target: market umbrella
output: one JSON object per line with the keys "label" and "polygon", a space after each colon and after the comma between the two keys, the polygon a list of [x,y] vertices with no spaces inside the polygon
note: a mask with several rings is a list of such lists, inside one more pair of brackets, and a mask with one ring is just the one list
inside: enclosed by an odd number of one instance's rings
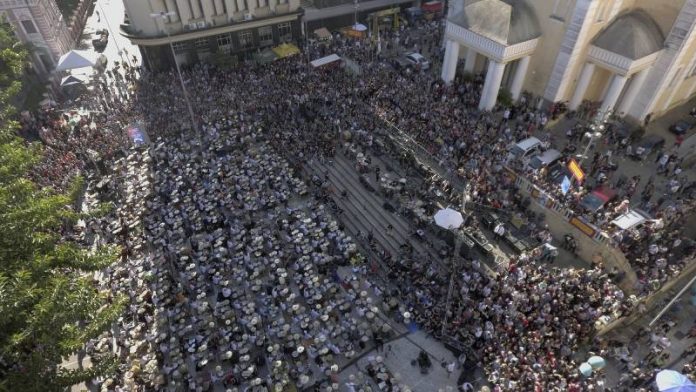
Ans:
{"label": "market umbrella", "polygon": [[656,376],[656,382],[659,392],[696,392],[696,385],[688,379],[685,375],[673,370],[661,370]]}
{"label": "market umbrella", "polygon": [[606,366],[606,362],[603,357],[597,356],[591,356],[587,361],[588,365],[589,363],[593,369],[596,370],[604,368]]}
{"label": "market umbrella", "polygon": [[367,26],[364,26],[366,25],[359,23],[357,23],[352,26],[353,31],[354,30],[360,32],[366,31],[367,30]]}
{"label": "market umbrella", "polygon": [[441,227],[447,229],[456,229],[460,227],[463,222],[463,218],[461,213],[453,209],[449,208],[445,208],[437,212],[434,217],[436,224]]}
{"label": "market umbrella", "polygon": [[592,373],[592,367],[589,363],[585,362],[580,365],[579,370],[582,375],[586,377],[590,377]]}

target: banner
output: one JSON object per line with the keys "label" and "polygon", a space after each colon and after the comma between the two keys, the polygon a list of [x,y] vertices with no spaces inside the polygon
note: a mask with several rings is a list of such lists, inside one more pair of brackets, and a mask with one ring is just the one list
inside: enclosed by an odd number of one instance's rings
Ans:
{"label": "banner", "polygon": [[568,168],[570,172],[571,172],[573,176],[578,182],[582,182],[585,178],[585,174],[582,170],[579,164],[573,159],[572,158],[568,164]]}

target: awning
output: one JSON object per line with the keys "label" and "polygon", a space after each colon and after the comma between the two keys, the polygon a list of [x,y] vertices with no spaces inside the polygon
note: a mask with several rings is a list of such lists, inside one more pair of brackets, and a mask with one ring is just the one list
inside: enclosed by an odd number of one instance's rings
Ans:
{"label": "awning", "polygon": [[316,37],[321,40],[329,39],[333,38],[330,32],[327,28],[323,27],[318,29],[317,29],[313,32]]}
{"label": "awning", "polygon": [[319,67],[338,61],[342,60],[341,59],[337,54],[332,54],[328,56],[327,56],[311,61],[311,65],[315,68]]}
{"label": "awning", "polygon": [[637,210],[629,210],[612,221],[612,223],[621,229],[624,230],[630,229],[636,226],[641,224],[649,219],[648,215]]}
{"label": "awning", "polygon": [[425,3],[424,3],[421,8],[426,12],[441,12],[443,9],[443,3],[440,1],[429,1]]}
{"label": "awning", "polygon": [[272,49],[275,54],[280,58],[284,58],[301,53],[298,47],[292,44],[284,43]]}

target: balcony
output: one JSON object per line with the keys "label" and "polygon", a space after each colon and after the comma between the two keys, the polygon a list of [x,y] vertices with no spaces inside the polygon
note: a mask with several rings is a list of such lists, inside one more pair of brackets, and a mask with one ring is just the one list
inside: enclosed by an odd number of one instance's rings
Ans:
{"label": "balcony", "polygon": [[[196,19],[189,19],[185,25],[181,21],[165,23],[165,26],[171,37],[172,42],[184,41],[194,39],[241,30],[250,29],[271,24],[296,21],[304,12],[300,7],[291,11],[288,4],[276,6],[275,11],[267,7],[257,8],[253,15],[245,12],[237,12],[230,16],[220,15],[213,17],[213,24],[202,18]],[[155,46],[169,43],[168,35],[161,31],[155,34],[145,33],[131,24],[121,24],[120,29],[123,36],[129,39],[136,45]]]}

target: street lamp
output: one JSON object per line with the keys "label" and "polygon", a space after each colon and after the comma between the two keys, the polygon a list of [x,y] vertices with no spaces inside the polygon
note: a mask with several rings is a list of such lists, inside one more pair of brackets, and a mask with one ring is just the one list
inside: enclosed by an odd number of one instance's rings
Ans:
{"label": "street lamp", "polygon": [[176,56],[170,34],[165,22],[166,18],[177,15],[174,11],[166,12],[163,11],[158,13],[151,13],[150,16],[155,19],[162,19],[164,26],[164,30],[167,36],[169,43],[170,48],[174,61],[186,104],[189,112],[192,128],[198,133],[195,117],[189,98],[181,72]]}
{"label": "street lamp", "polygon": [[593,122],[589,127],[590,131],[583,134],[588,138],[588,142],[582,155],[578,157],[580,166],[586,158],[590,148],[595,140],[597,140],[603,136],[605,128],[606,116],[607,113],[602,114],[600,112],[595,118]]}

